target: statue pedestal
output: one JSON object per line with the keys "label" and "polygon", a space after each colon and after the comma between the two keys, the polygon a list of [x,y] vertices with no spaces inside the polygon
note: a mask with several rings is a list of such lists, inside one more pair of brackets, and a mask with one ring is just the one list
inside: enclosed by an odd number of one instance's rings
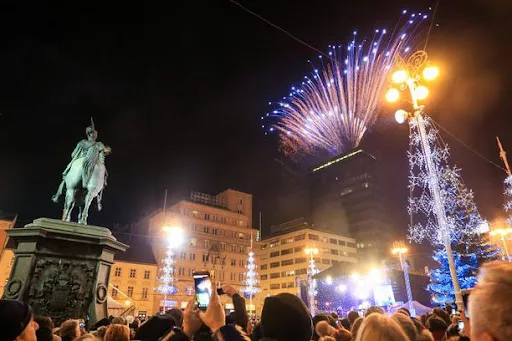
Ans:
{"label": "statue pedestal", "polygon": [[101,227],[85,225],[46,218],[39,218],[22,228],[8,230],[7,234],[15,244],[15,259],[9,281],[5,287],[4,298],[20,300],[29,303],[37,314],[51,316],[57,326],[68,318],[89,318],[89,325],[107,316],[107,297],[109,276],[115,253],[119,251],[124,252],[128,246],[116,240],[109,229]]}

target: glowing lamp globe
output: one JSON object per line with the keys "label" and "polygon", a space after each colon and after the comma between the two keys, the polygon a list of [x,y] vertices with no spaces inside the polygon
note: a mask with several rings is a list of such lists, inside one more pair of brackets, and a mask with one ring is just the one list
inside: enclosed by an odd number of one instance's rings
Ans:
{"label": "glowing lamp globe", "polygon": [[439,70],[437,67],[433,66],[427,66],[423,71],[423,75],[424,79],[429,80],[434,80],[439,74]]}
{"label": "glowing lamp globe", "polygon": [[340,284],[338,287],[338,291],[344,293],[342,292],[346,292],[347,288],[347,286],[343,284]]}
{"label": "glowing lamp globe", "polygon": [[418,86],[415,90],[414,92],[417,99],[421,100],[425,99],[428,95],[429,91],[428,90],[425,86]]}
{"label": "glowing lamp globe", "polygon": [[408,112],[407,112],[404,110],[400,109],[395,112],[395,119],[397,122],[397,123],[401,124],[405,122],[408,116]]}
{"label": "glowing lamp globe", "polygon": [[405,82],[407,78],[407,72],[404,70],[398,70],[392,74],[392,81],[395,83],[400,84]]}
{"label": "glowing lamp globe", "polygon": [[325,280],[326,284],[331,285],[333,282],[333,280],[331,276],[327,276]]}
{"label": "glowing lamp globe", "polygon": [[184,243],[185,239],[184,230],[176,226],[165,226],[163,229],[166,235],[166,239],[167,245],[171,248],[175,248],[180,246]]}
{"label": "glowing lamp globe", "polygon": [[395,102],[399,99],[400,95],[399,91],[397,89],[393,88],[392,88],[388,90],[385,96],[386,100],[391,103]]}

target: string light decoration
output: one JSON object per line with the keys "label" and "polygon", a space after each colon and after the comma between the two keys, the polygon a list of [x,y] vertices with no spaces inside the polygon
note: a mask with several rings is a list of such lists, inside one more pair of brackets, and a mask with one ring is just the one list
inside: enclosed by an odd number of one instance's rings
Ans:
{"label": "string light decoration", "polygon": [[255,262],[254,253],[251,248],[248,254],[246,269],[244,282],[245,286],[243,290],[246,295],[251,298],[260,291],[260,288],[257,286],[259,282],[257,278],[258,274],[256,271],[256,266]]}
{"label": "string light decoration", "polygon": [[505,211],[508,215],[506,221],[508,225],[512,225],[512,175],[508,175],[505,179],[504,182],[505,186],[505,190],[504,192],[506,203],[505,201],[504,208]]}
{"label": "string light decoration", "polygon": [[[159,269],[161,274],[157,279],[159,283],[158,287],[156,287],[156,291],[162,294],[167,295],[171,295],[175,293],[176,289],[174,285],[175,277],[174,279],[175,267],[175,259],[174,261],[175,254],[174,250],[170,247],[168,247],[165,252],[165,256],[162,261],[163,266]],[[164,306],[166,303],[164,301]]]}
{"label": "string light decoration", "polygon": [[308,248],[304,250],[306,254],[310,255],[310,258],[308,268],[308,293],[310,309],[310,314],[315,315],[316,306],[315,304],[315,300],[318,293],[317,288],[317,280],[313,277],[320,272],[316,266],[314,258],[314,254],[318,254],[318,248]]}
{"label": "string light decoration", "polygon": [[432,296],[432,300],[437,303],[453,302],[455,299],[453,282],[451,277],[447,253],[444,243],[445,237],[444,233],[448,233],[457,275],[461,289],[470,289],[476,284],[476,271],[483,262],[497,259],[499,252],[495,245],[491,245],[487,235],[480,233],[480,228],[484,223],[475,204],[473,192],[467,188],[463,182],[459,168],[449,165],[450,154],[448,146],[442,142],[438,131],[431,118],[425,115],[424,122],[428,143],[431,149],[432,162],[438,181],[439,191],[448,223],[448,231],[440,229],[435,218],[434,202],[430,189],[430,181],[421,147],[421,141],[416,120],[410,120],[410,149],[408,155],[410,168],[409,187],[411,194],[409,201],[408,211],[415,222],[414,215],[422,215],[423,219],[409,226],[409,238],[415,242],[430,241],[436,249],[433,258],[439,264],[438,268],[432,270],[429,274],[431,281],[427,289]]}

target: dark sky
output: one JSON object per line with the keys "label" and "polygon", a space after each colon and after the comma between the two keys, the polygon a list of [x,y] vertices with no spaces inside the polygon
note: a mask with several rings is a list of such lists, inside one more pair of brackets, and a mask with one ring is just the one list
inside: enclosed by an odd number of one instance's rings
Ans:
{"label": "dark sky", "polygon": [[[268,110],[268,102],[280,98],[311,69],[307,61],[318,54],[225,0],[168,2],[162,6],[142,4],[90,2],[84,8],[69,3],[54,5],[20,3],[3,6],[1,11],[0,96],[0,209],[19,213],[22,220],[28,221],[40,216],[59,217],[61,208],[50,201],[74,145],[82,138],[90,116],[94,117],[101,141],[113,147],[113,154],[108,157],[109,184],[104,195],[104,211],[91,213],[89,222],[108,226],[117,223],[127,223],[161,205],[165,187],[173,194],[172,200],[191,189],[214,193],[229,187],[254,193],[256,210],[262,210],[265,225],[279,222],[295,214],[292,189],[301,177],[301,168],[278,155],[275,139],[263,137],[259,118]],[[506,0],[441,0],[428,48],[430,58],[442,67],[441,81],[433,89],[429,111],[438,122],[488,158],[500,164],[495,144],[497,133],[512,154],[512,135],[510,131],[511,65],[511,4]],[[366,33],[383,24],[393,25],[403,7],[421,11],[436,3],[414,0],[406,2],[373,0],[339,1],[244,0],[244,5],[314,46],[325,51],[328,44],[344,42],[355,27]],[[407,169],[408,128],[394,123],[391,108],[384,108],[380,122],[368,134],[362,146],[382,159],[395,223],[399,231],[406,228]],[[477,202],[484,216],[490,219],[501,215],[503,172],[478,157],[444,133],[452,148],[452,158],[462,169],[467,185],[475,190]]]}

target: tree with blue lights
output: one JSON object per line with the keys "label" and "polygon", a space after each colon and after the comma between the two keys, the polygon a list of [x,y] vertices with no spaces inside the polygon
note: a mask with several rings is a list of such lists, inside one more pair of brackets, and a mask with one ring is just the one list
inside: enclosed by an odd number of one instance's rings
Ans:
{"label": "tree with blue lights", "polygon": [[429,240],[435,248],[434,259],[440,266],[430,272],[431,282],[427,289],[432,295],[433,302],[442,303],[449,301],[453,302],[455,298],[453,285],[444,241],[449,237],[451,243],[457,276],[461,289],[467,289],[473,287],[476,283],[476,274],[479,267],[483,262],[496,259],[499,253],[495,246],[489,244],[488,236],[480,233],[481,226],[484,222],[481,218],[475,203],[473,192],[465,186],[460,173],[460,169],[449,164],[450,155],[449,148],[444,144],[432,119],[425,115],[425,128],[432,155],[433,170],[437,175],[440,197],[449,227],[448,231],[439,228],[435,215],[434,202],[430,189],[433,185],[428,175],[427,164],[422,152],[421,140],[416,122],[410,120],[410,149],[408,154],[410,167],[409,186],[411,193],[408,210],[412,219],[417,215],[422,216],[409,227],[409,237],[412,241],[419,242]]}

